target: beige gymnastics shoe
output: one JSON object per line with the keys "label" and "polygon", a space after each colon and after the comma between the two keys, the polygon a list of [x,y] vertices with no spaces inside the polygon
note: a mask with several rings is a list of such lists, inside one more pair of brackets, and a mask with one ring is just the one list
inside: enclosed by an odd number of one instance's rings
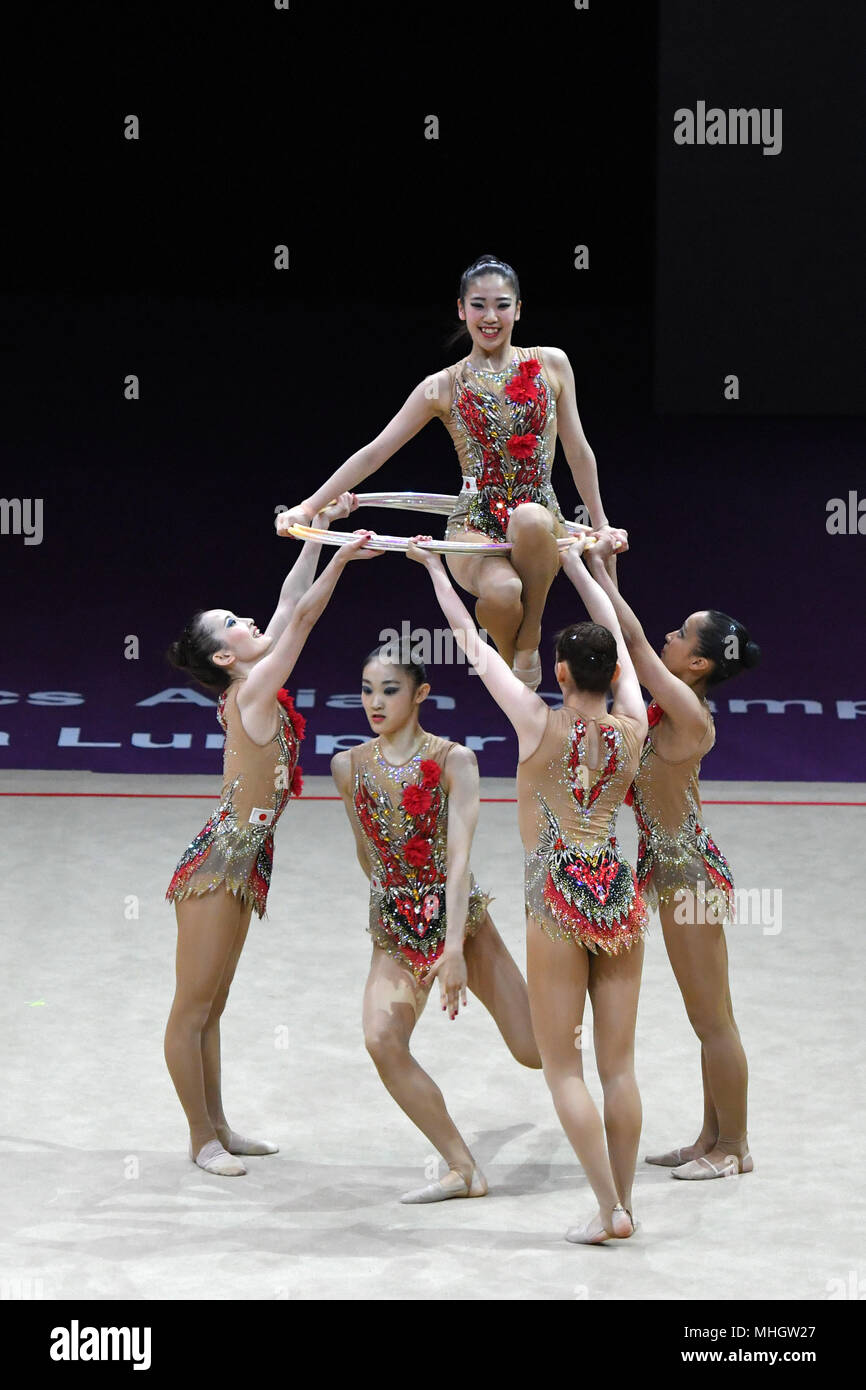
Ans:
{"label": "beige gymnastics shoe", "polygon": [[213,1140],[204,1145],[194,1159],[191,1142],[189,1149],[189,1157],[201,1168],[211,1174],[225,1176],[238,1176],[247,1174],[247,1169],[240,1159],[233,1156],[225,1150],[219,1140]]}
{"label": "beige gymnastics shoe", "polygon": [[444,1178],[420,1188],[414,1189],[404,1194],[399,1201],[405,1204],[415,1204],[444,1201],[452,1198],[481,1197],[487,1194],[488,1186],[483,1174],[474,1167],[469,1185],[461,1174],[452,1168]]}
{"label": "beige gymnastics shoe", "polygon": [[600,1213],[588,1223],[582,1226],[570,1228],[566,1233],[565,1239],[572,1243],[599,1245],[610,1239],[625,1239],[634,1234],[636,1227],[630,1212],[619,1203],[612,1208],[611,1229],[606,1228],[602,1221]]}
{"label": "beige gymnastics shoe", "polygon": [[671,1170],[671,1177],[688,1180],[708,1180],[735,1176],[753,1171],[754,1165],[750,1153],[741,1158],[732,1154],[727,1156],[722,1166],[714,1164],[706,1156],[693,1160]]}

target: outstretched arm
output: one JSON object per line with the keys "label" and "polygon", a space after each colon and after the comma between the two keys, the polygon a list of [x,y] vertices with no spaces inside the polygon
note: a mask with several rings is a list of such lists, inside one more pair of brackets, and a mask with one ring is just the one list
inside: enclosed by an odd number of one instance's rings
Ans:
{"label": "outstretched arm", "polygon": [[669,671],[649,642],[638,618],[619,592],[609,536],[604,535],[587,555],[591,573],[611,603],[618,619],[638,678],[676,726],[684,733],[698,735],[706,729],[706,713],[697,696],[685,682]]}
{"label": "outstretched arm", "polygon": [[402,407],[380,434],[347,459],[313,494],[282,516],[287,524],[298,522],[309,525],[313,516],[341,493],[354,490],[358,484],[380,468],[389,458],[437,414],[441,414],[450,402],[450,381],[447,371],[443,370],[420,382],[409,396]]}
{"label": "outstretched arm", "polygon": [[248,709],[265,717],[278,691],[290,675],[310,633],[327,604],[346,565],[352,560],[372,558],[384,552],[370,549],[362,550],[362,546],[370,546],[373,537],[369,531],[360,531],[355,540],[341,547],[313,584],[295,605],[291,618],[271,650],[254,665],[238,694],[239,709]]}
{"label": "outstretched arm", "polygon": [[616,640],[620,674],[614,690],[613,713],[624,715],[643,723],[643,732],[646,733],[646,713],[637,676],[613,605],[608,595],[588,570],[581,557],[585,538],[579,537],[563,552],[561,564],[563,570],[579,593],[592,620],[608,629]]}
{"label": "outstretched arm", "polygon": [[534,752],[541,740],[547,722],[548,706],[517,677],[495,649],[481,640],[472,619],[452,585],[439,555],[419,548],[414,542],[431,538],[427,536],[415,536],[407,552],[408,558],[415,560],[428,570],[440,607],[453,632],[457,642],[491,694],[512,724],[518,737],[519,759],[523,760]]}
{"label": "outstretched arm", "polygon": [[[318,541],[305,541],[300,553],[284,581],[276,609],[265,631],[275,639],[284,631],[300,598],[309,588],[313,582],[322,544]],[[313,524],[317,529],[327,529],[331,521],[348,516],[357,506],[357,499],[348,491],[314,517]],[[276,519],[277,533],[280,534],[280,513]]]}

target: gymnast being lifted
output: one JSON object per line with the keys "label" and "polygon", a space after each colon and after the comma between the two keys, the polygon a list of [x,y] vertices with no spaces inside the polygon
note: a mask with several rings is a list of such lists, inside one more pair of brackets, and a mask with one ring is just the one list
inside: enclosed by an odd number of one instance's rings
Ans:
{"label": "gymnast being lifted", "polygon": [[[277,532],[285,535],[293,524],[306,525],[335,496],[357,487],[434,417],[441,419],[456,446],[463,484],[446,524],[446,540],[463,543],[466,553],[448,553],[448,563],[456,581],[476,598],[475,616],[520,680],[535,691],[542,677],[538,650],[545,599],[560,565],[560,541],[568,529],[550,482],[557,433],[593,529],[608,525],[599,491],[595,456],[585,437],[577,410],[573,373],[566,354],[558,348],[524,348],[512,344],[512,331],[522,311],[518,279],[513,267],[487,255],[468,268],[461,277],[457,309],[472,342],[469,355],[420,382],[382,432],[345,461],[311,496],[277,518]],[[509,544],[505,553],[490,543]]]}

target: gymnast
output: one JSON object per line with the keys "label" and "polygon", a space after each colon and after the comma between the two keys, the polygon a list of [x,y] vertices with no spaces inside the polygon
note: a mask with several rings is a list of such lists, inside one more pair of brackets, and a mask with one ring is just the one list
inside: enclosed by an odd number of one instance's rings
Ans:
{"label": "gymnast", "polygon": [[633,786],[633,807],[639,834],[637,877],[648,904],[658,909],[668,954],[691,1023],[700,1041],[705,1116],[696,1142],[646,1159],[648,1163],[671,1167],[673,1178],[703,1180],[753,1171],[747,1136],[747,1061],[732,1010],[724,922],[733,912],[733,881],[730,867],[707,830],[700,799],[699,776],[701,759],[712,749],[716,733],[706,694],[722,682],[759,663],[761,652],[741,623],[714,609],[691,613],[678,629],[667,633],[661,655],[653,651],[634,612],[619,594],[611,539],[604,534],[589,553],[589,569],[612,603],[639,678],[651,695],[648,732]]}
{"label": "gymnast", "polygon": [[[189,1155],[205,1172],[225,1176],[243,1175],[247,1170],[240,1156],[276,1153],[278,1146],[266,1140],[248,1140],[234,1132],[225,1116],[221,1094],[220,1021],[253,913],[264,916],[271,875],[275,826],[291,794],[300,795],[299,749],[304,723],[283,687],[348,561],[375,556],[370,533],[362,530],[355,540],[341,548],[313,583],[320,545],[308,542],[283,584],[278,605],[264,633],[251,619],[220,608],[197,612],[167,654],[173,665],[219,695],[217,717],[225,733],[223,786],[219,805],[182,856],[165,896],[174,903],[177,921],[176,990],[165,1034],[165,1059],[190,1129]],[[355,500],[346,493],[316,517],[320,527],[352,511]]]}
{"label": "gymnast", "polygon": [[454,1021],[470,989],[489,1010],[514,1058],[529,1068],[542,1067],[533,1033],[526,984],[488,912],[489,897],[477,885],[468,859],[479,810],[478,762],[470,749],[424,731],[419,722],[420,708],[431,689],[424,666],[396,643],[379,647],[368,655],[362,671],[362,706],[376,738],[334,756],[331,767],[355,836],[358,861],[370,881],[369,930],[373,940],[371,964],[364,995],[363,1024],[366,1047],[388,1092],[441,1155],[448,1169],[444,1177],[403,1194],[403,1203],[422,1203],[486,1195],[487,1183],[450,1115],[439,1087],[410,1054],[410,1039],[436,979],[442,1007]]}
{"label": "gymnast", "polygon": [[456,309],[471,342],[468,356],[421,381],[383,431],[351,456],[311,496],[280,516],[277,525],[281,534],[294,523],[309,524],[313,515],[344,489],[354,489],[435,417],[443,422],[456,448],[463,484],[446,526],[446,537],[453,542],[511,542],[509,554],[450,554],[447,562],[457,582],[477,599],[475,615],[517,677],[535,691],[542,677],[538,652],[545,599],[559,567],[557,540],[565,535],[565,522],[550,481],[557,434],[593,528],[606,526],[594,455],[584,434],[577,408],[573,372],[566,354],[558,348],[525,348],[512,344],[512,331],[522,312],[518,277],[510,265],[486,255],[469,267],[461,278]]}
{"label": "gymnast", "polygon": [[[581,534],[562,554],[562,568],[580,595],[592,620],[568,627],[557,635],[555,674],[565,702],[555,710],[518,680],[500,656],[482,642],[468,613],[449,582],[440,557],[412,543],[407,555],[427,567],[441,608],[467,658],[514,727],[518,740],[517,794],[519,827],[524,846],[528,989],[534,1032],[557,1113],[597,1199],[598,1211],[593,1219],[566,1232],[567,1241],[595,1245],[634,1233],[632,1189],[641,1124],[641,1104],[634,1071],[634,1037],[647,913],[632,869],[619,853],[614,834],[618,810],[636,769],[648,723],[641,693],[611,602],[580,559],[588,537]],[[582,1026],[587,991],[592,1002],[595,1055],[604,1096],[604,1123],[583,1081]],[[608,715],[605,696],[613,684],[613,708]]]}

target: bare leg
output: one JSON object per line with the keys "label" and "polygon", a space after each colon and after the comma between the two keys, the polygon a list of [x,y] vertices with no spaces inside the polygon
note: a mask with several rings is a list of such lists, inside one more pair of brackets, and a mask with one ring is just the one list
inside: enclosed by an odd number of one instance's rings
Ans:
{"label": "bare leg", "polygon": [[365,1043],[384,1085],[400,1107],[442,1156],[447,1166],[469,1183],[475,1167],[474,1159],[448,1113],[441,1091],[410,1053],[409,1042],[417,1020],[423,1010],[429,990],[416,984],[409,969],[375,945],[364,996],[363,1019]]}
{"label": "bare leg", "polygon": [[[513,660],[515,639],[523,619],[522,582],[507,556],[490,556],[448,555],[447,560],[448,566],[458,584],[476,597],[475,617],[479,627],[484,628],[509,666]],[[466,539],[474,541],[488,541],[488,537],[472,528],[452,532],[452,539]]]}
{"label": "bare leg", "polygon": [[215,996],[208,1017],[202,1030],[201,1047],[205,1092],[208,1112],[215,1131],[224,1144],[231,1131],[223,1109],[221,1093],[221,1066],[219,1021],[224,1009],[239,957],[247,935],[252,908],[245,908],[242,912],[235,937]]}
{"label": "bare leg", "polygon": [[205,895],[191,896],[176,904],[178,931],[176,963],[176,991],[165,1034],[165,1056],[167,1065],[189,1125],[193,1153],[198,1154],[203,1146],[217,1138],[214,1122],[209,1112],[203,1055],[203,1035],[241,930],[244,911],[241,903],[224,888]]}
{"label": "bare leg", "polygon": [[[487,631],[494,642],[500,654],[509,665],[513,664],[515,651],[516,635],[521,623],[523,614],[520,580],[516,573],[505,575],[500,571],[483,577],[480,585],[481,593],[476,604],[475,615],[479,627]],[[500,561],[489,561],[490,565],[503,563]]]}
{"label": "bare leg", "polygon": [[673,905],[661,909],[661,917],[666,946],[690,1021],[701,1042],[706,1078],[718,1123],[716,1134],[701,1137],[714,1137],[717,1143],[704,1155],[713,1164],[723,1163],[731,1153],[741,1159],[748,1151],[747,1132],[747,1099],[748,1071],[746,1058],[732,1011],[729,992],[727,948],[723,927],[717,923],[696,921],[696,913],[687,914],[693,921],[677,922]]}
{"label": "bare leg", "polygon": [[536,654],[541,638],[541,622],[547,595],[559,568],[559,554],[555,538],[556,521],[551,512],[539,504],[527,503],[518,507],[511,517],[507,531],[507,538],[512,543],[511,562],[522,582],[523,620],[515,639],[516,665],[533,665],[537,659]]}
{"label": "bare leg", "polygon": [[[696,1143],[681,1150],[682,1162],[708,1154],[715,1149],[720,1134],[718,1117],[708,1077],[705,1047],[701,1046],[701,1065],[704,1106],[704,1116],[700,1134]],[[728,981],[726,979],[726,994],[727,1010],[734,1028],[739,1034],[734,1016]]]}
{"label": "bare leg", "polygon": [[610,957],[600,953],[590,959],[589,991],[593,1012],[593,1029],[596,1060],[604,1094],[604,1121],[611,1167],[619,1200],[629,1213],[633,1210],[632,1190],[642,1117],[641,1102],[634,1070],[634,1041],[644,950],[642,940],[620,956]]}
{"label": "bare leg", "polygon": [[[579,1048],[574,1045],[580,1039],[589,974],[588,952],[569,941],[552,941],[533,917],[527,916],[527,938],[528,989],[534,1030],[543,1062],[544,1073],[559,1118],[598,1200],[600,1229],[619,1234],[620,1227],[613,1210],[619,1199],[607,1151],[601,1118],[585,1084]],[[626,1226],[622,1235],[631,1234],[630,1222],[620,1214]]]}
{"label": "bare leg", "polygon": [[530,1068],[541,1069],[542,1063],[533,1032],[527,987],[518,967],[488,914],[484,918],[475,936],[466,939],[464,948],[469,988],[489,1011],[510,1051],[517,1061]]}
{"label": "bare leg", "polygon": [[704,1114],[701,1132],[699,1138],[694,1147],[697,1151],[694,1156],[710,1152],[714,1147],[719,1135],[718,1118],[712,1095],[708,1074],[705,1049],[702,1044],[701,1051],[701,1066],[704,1107]]}
{"label": "bare leg", "polygon": [[208,1018],[202,1032],[201,1048],[205,1089],[208,1111],[218,1138],[226,1150],[232,1154],[263,1155],[278,1152],[278,1146],[267,1140],[249,1139],[235,1132],[225,1117],[221,1093],[221,1068],[220,1019],[224,1011],[236,967],[247,936],[252,910],[251,906],[243,908],[236,936]]}

